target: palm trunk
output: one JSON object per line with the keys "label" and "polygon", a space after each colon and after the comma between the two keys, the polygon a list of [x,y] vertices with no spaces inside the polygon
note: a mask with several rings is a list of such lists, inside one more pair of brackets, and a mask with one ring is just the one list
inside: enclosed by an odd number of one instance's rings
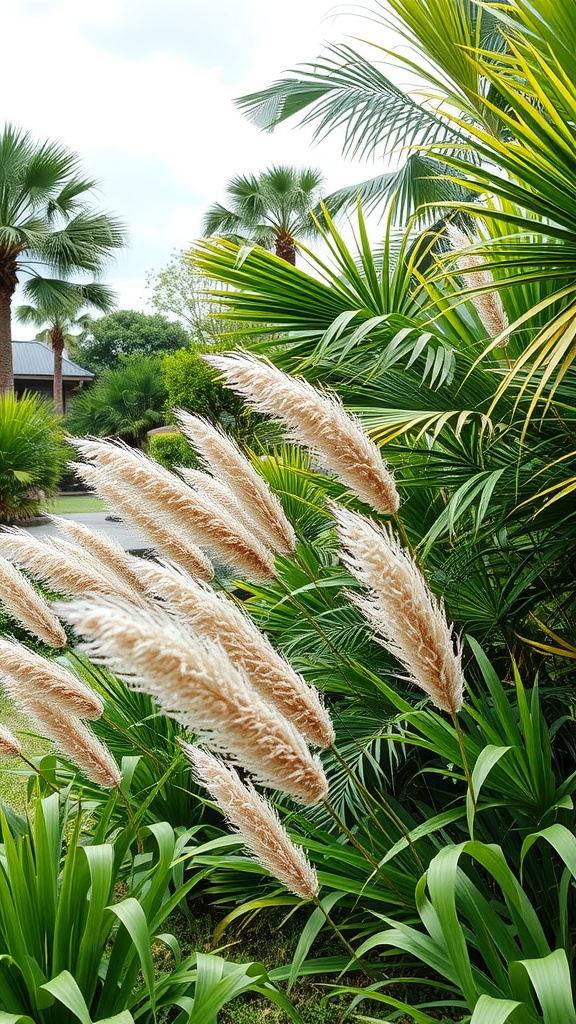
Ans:
{"label": "palm trunk", "polygon": [[296,264],[296,250],[294,242],[290,235],[282,235],[275,238],[275,251],[276,255],[293,266]]}
{"label": "palm trunk", "polygon": [[59,415],[64,415],[62,376],[62,361],[64,345],[64,340],[61,328],[56,327],[52,331],[50,335],[51,344],[54,356],[53,391],[53,399],[56,410]]}
{"label": "palm trunk", "polygon": [[11,328],[11,300],[12,292],[0,285],[0,392],[11,392],[14,388]]}

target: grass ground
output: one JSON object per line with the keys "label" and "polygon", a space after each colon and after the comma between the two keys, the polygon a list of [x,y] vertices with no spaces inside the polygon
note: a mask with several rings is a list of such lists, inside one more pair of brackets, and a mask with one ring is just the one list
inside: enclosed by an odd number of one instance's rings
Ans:
{"label": "grass ground", "polygon": [[88,495],[68,495],[60,496],[60,495],[47,501],[44,507],[47,512],[57,515],[80,513],[101,512],[106,510],[105,502],[98,498]]}
{"label": "grass ground", "polygon": [[[24,813],[26,806],[27,782],[27,775],[19,772],[25,767],[19,758],[0,761],[0,799],[19,813]],[[45,753],[50,746],[48,742],[42,738],[30,735],[30,725],[27,719],[16,710],[10,701],[0,696],[0,722],[21,740],[26,756],[30,759]]]}

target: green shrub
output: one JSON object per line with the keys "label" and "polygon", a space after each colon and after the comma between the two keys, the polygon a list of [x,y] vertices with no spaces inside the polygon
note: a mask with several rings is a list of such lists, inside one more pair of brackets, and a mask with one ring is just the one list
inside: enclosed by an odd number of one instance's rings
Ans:
{"label": "green shrub", "polygon": [[176,431],[170,433],[154,434],[149,437],[149,454],[163,466],[169,469],[179,466],[197,467],[198,461],[193,450],[181,433]]}
{"label": "green shrub", "polygon": [[54,413],[50,405],[33,394],[26,394],[19,399],[11,392],[0,396],[0,521],[7,522],[30,518],[37,513],[44,495],[49,495],[55,491],[64,470],[69,453],[65,443],[59,419]]}
{"label": "green shrub", "polygon": [[137,445],[145,436],[147,431],[163,423],[166,394],[159,368],[159,359],[138,356],[127,360],[118,368],[104,371],[92,388],[83,392],[74,399],[66,419],[66,424],[70,432],[77,435],[94,434],[100,436],[115,436]]}
{"label": "green shrub", "polygon": [[170,407],[177,407],[214,421],[220,420],[229,428],[241,416],[246,417],[242,401],[218,381],[218,372],[208,365],[201,357],[203,353],[214,353],[228,350],[232,347],[230,342],[212,345],[193,345],[188,349],[181,349],[174,353],[164,357],[162,364],[162,372]]}

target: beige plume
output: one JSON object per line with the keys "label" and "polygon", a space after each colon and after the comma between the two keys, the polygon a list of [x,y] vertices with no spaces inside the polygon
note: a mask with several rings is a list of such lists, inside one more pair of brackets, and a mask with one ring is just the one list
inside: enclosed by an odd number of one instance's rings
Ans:
{"label": "beige plume", "polygon": [[323,747],[331,746],[335,737],[331,720],[318,695],[274,648],[268,639],[244,613],[228,598],[196,582],[176,568],[142,561],[135,570],[149,590],[169,603],[171,611],[196,633],[220,644],[234,665],[240,666],[261,696],[271,701],[278,709],[310,742]]}
{"label": "beige plume", "polygon": [[0,600],[10,615],[24,625],[26,629],[51,647],[58,648],[66,646],[66,635],[60,623],[44,599],[33,587],[17,568],[4,558],[0,558]]}
{"label": "beige plume", "polygon": [[[230,490],[218,480],[203,471],[187,467],[177,467],[177,471],[188,484],[196,490],[204,492],[212,502],[220,506],[230,515],[242,524],[244,528],[252,532],[264,543],[265,541],[261,534],[255,529],[251,529],[251,525],[246,510],[242,508]],[[270,546],[270,538],[268,538],[268,546]]]}
{"label": "beige plume", "polygon": [[25,647],[16,640],[0,637],[0,677],[6,690],[19,705],[25,708],[30,701],[44,700],[64,710],[82,717],[94,720],[99,718],[103,712],[103,704],[97,694],[56,661],[47,659]]}
{"label": "beige plume", "polygon": [[0,757],[9,757],[20,756],[22,752],[22,748],[20,743],[16,737],[12,734],[8,728],[0,724]]}
{"label": "beige plume", "polygon": [[166,557],[177,562],[193,575],[207,581],[213,578],[214,570],[207,556],[185,535],[180,518],[175,517],[165,510],[161,512],[147,510],[143,507],[134,493],[112,477],[108,472],[94,466],[75,463],[70,463],[75,472],[115,510],[120,513],[124,520],[131,523],[146,535],[153,547]]}
{"label": "beige plume", "polygon": [[291,440],[307,447],[324,469],[334,473],[350,490],[377,511],[386,514],[395,514],[399,506],[399,496],[392,476],[386,468],[378,449],[364,432],[359,421],[345,411],[335,393],[321,392],[302,379],[286,375],[266,360],[258,359],[247,353],[233,353],[226,355],[203,356],[206,362],[221,371],[228,386],[246,400],[252,408],[282,423],[287,427]]}
{"label": "beige plume", "polygon": [[119,579],[95,558],[85,551],[59,538],[47,538],[43,541],[35,539],[26,531],[11,526],[0,533],[0,549],[6,556],[22,565],[33,577],[60,592],[71,595],[95,592],[111,595],[125,596],[126,588]]}
{"label": "beige plume", "polygon": [[308,806],[317,803],[326,797],[327,782],[319,760],[312,757],[302,737],[276,709],[262,699],[238,669],[234,668],[221,647],[207,640],[200,642],[167,615],[137,611],[120,602],[94,598],[61,606],[62,616],[91,641],[83,647],[88,654],[123,674],[128,684],[154,696],[165,710],[203,738],[213,748],[230,754],[263,784],[282,790]]}
{"label": "beige plume", "polygon": [[251,534],[222,509],[217,506],[204,495],[188,487],[185,482],[143,454],[117,443],[74,439],[73,443],[83,455],[131,491],[141,504],[152,515],[161,510],[171,513],[182,531],[186,529],[193,541],[208,552],[209,556],[226,564],[249,579],[266,580],[274,576],[274,559],[272,554]]}
{"label": "beige plume", "polygon": [[[463,278],[468,288],[486,288],[491,290],[471,297],[472,302],[490,338],[497,338],[509,329],[509,321],[504,309],[499,292],[494,287],[494,278],[492,272],[486,268],[482,270],[474,270],[475,267],[485,266],[487,258],[479,253],[463,251],[456,261],[458,269],[465,272]],[[458,253],[463,250],[471,248],[474,244],[473,240],[465,233],[452,223],[447,223],[446,228],[452,250]],[[506,347],[508,340],[508,333],[498,344],[499,347]]]}
{"label": "beige plume", "polygon": [[204,464],[216,478],[230,490],[252,523],[252,530],[257,531],[260,539],[274,550],[285,555],[295,551],[295,536],[294,531],[284,512],[280,503],[267,484],[240,450],[234,441],[204,419],[178,409],[176,413],[184,433],[192,443]]}
{"label": "beige plume", "polygon": [[112,538],[103,533],[94,531],[85,525],[72,519],[52,515],[48,517],[59,529],[70,537],[72,541],[84,548],[94,556],[111,572],[137,593],[141,592],[142,588],[139,579],[130,568],[129,556],[120,545]]}
{"label": "beige plume", "polygon": [[332,506],[342,547],[342,562],[368,591],[367,596],[347,595],[361,610],[373,627],[377,638],[408,670],[412,682],[425,691],[438,708],[452,714],[461,709],[463,681],[459,646],[445,617],[444,609],[431,592],[421,573],[408,552],[402,547],[390,528],[377,526],[374,522],[340,507]]}
{"label": "beige plume", "polygon": [[65,758],[72,762],[90,780],[101,787],[108,788],[118,787],[122,780],[121,773],[107,748],[99,741],[90,728],[80,721],[77,717],[52,704],[47,704],[40,700],[28,700],[25,705],[21,704],[22,709],[40,734],[54,743]]}
{"label": "beige plume", "polygon": [[283,827],[274,809],[251,785],[245,786],[234,769],[227,766],[220,760],[182,741],[181,745],[198,781],[205,786],[213,799],[221,808],[231,825],[240,835],[246,847],[258,862],[291,892],[307,900],[313,899],[320,890],[317,875],[301,848],[296,846]]}

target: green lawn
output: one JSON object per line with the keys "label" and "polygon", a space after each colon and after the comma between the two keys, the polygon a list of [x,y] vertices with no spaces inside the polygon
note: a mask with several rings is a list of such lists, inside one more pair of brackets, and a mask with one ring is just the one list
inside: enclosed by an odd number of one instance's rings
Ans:
{"label": "green lawn", "polygon": [[[30,759],[45,753],[50,749],[50,742],[37,736],[29,735],[32,726],[26,717],[17,711],[11,701],[0,695],[0,722],[18,737],[21,741],[24,755]],[[18,757],[8,760],[3,760],[0,764],[0,800],[4,801],[17,812],[22,813],[26,810],[26,799],[27,779],[25,774],[19,774],[23,767],[22,762]]]}
{"label": "green lawn", "polygon": [[102,512],[106,510],[105,502],[101,499],[90,495],[73,495],[71,496],[58,496],[46,502],[45,506],[45,511],[52,514],[70,514],[79,513]]}

